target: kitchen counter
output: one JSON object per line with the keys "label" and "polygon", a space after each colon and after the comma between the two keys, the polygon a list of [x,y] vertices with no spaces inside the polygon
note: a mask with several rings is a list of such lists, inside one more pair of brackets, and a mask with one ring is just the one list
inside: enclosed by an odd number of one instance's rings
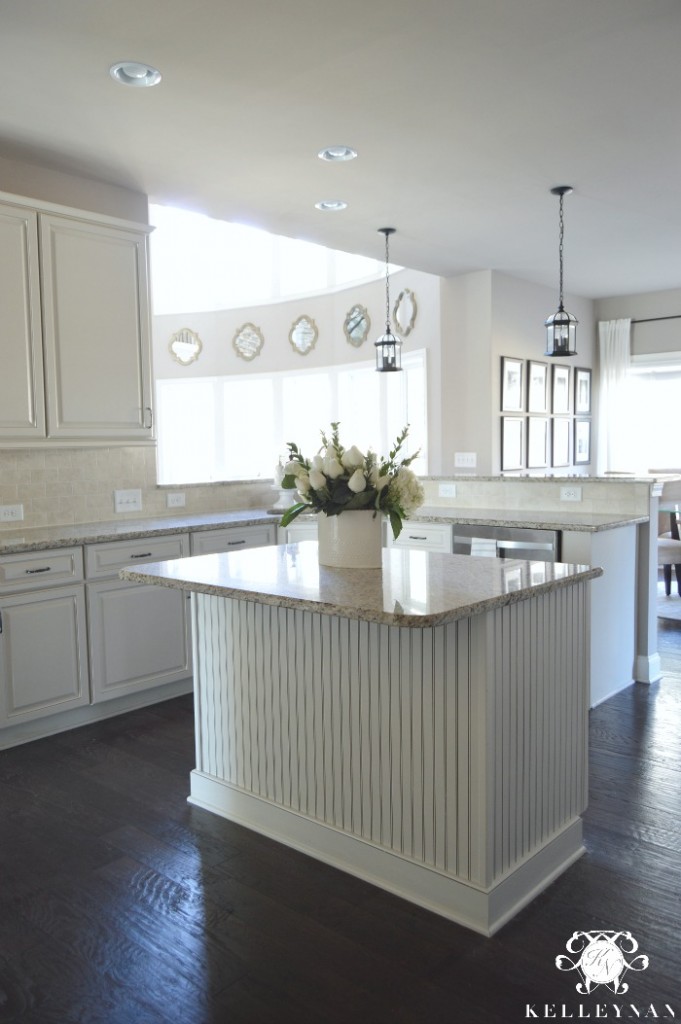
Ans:
{"label": "kitchen counter", "polygon": [[587,714],[589,690],[589,590],[601,569],[470,557],[412,550],[385,550],[382,569],[333,569],[319,566],[315,542],[177,559],[122,570],[123,579],[191,591],[197,765],[191,774],[190,802],[334,865],[488,936],[496,931],[583,853],[581,817],[587,802]]}
{"label": "kitchen counter", "polygon": [[120,577],[135,582],[150,583],[221,597],[238,597],[242,600],[391,625],[426,628],[475,615],[602,575],[602,569],[546,562],[540,575],[526,561],[483,558],[408,550],[384,549],[382,569],[335,569],[319,566],[315,541],[296,545],[250,549],[246,574],[242,553],[197,556],[158,563],[147,563],[121,570]]}
{"label": "kitchen counter", "polygon": [[0,532],[0,555],[68,546],[122,540],[139,539],[149,536],[202,531],[225,527],[259,525],[263,523],[278,523],[281,513],[273,514],[264,510],[254,509],[197,514],[109,521]]}
{"label": "kitchen counter", "polygon": [[[209,513],[152,517],[24,529],[0,530],[0,555],[83,544],[140,538],[156,535],[209,530],[224,527],[258,525],[264,522],[278,524],[284,510],[274,513],[270,510],[252,509]],[[597,532],[649,521],[647,516],[589,513],[566,511],[554,512],[490,509],[457,509],[452,507],[424,506],[413,516],[413,521],[520,527],[581,532]]]}

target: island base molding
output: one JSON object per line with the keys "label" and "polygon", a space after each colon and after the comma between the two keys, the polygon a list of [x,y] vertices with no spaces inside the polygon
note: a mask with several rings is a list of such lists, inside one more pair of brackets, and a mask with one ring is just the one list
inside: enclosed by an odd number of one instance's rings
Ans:
{"label": "island base molding", "polygon": [[192,595],[197,768],[192,775],[191,801],[407,897],[484,934],[491,934],[583,853],[580,816],[587,804],[587,757],[589,584],[580,582],[432,627],[398,626],[207,594]]}
{"label": "island base molding", "polygon": [[286,810],[195,770],[191,774],[191,803],[355,876],[485,936],[491,936],[510,920],[568,868],[584,853],[581,817],[574,821],[537,853],[529,857],[490,890],[479,889],[386,850],[380,849],[356,837]]}

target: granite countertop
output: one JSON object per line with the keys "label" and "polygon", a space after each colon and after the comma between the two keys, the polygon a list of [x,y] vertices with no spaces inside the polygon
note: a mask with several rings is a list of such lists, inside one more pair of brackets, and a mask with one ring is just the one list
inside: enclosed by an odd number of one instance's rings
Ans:
{"label": "granite countertop", "polygon": [[282,512],[274,513],[260,509],[121,520],[8,531],[0,533],[0,555],[28,551],[110,541],[135,539],[149,536],[202,531],[226,527],[260,525],[264,523],[278,524]]}
{"label": "granite countertop", "polygon": [[602,568],[443,554],[409,550],[384,549],[382,569],[341,569],[319,566],[315,541],[283,546],[262,547],[228,554],[211,554],[129,567],[120,571],[120,578],[136,582],[157,584],[172,588],[343,617],[398,626],[431,627],[478,614],[602,575]]}
{"label": "granite countertop", "polygon": [[552,511],[475,508],[457,508],[434,506],[422,506],[413,517],[413,521],[451,523],[466,525],[483,525],[532,529],[565,530],[580,532],[596,532],[613,529],[633,524],[646,523],[649,519],[649,515],[640,515],[617,513],[576,512],[569,510]]}
{"label": "granite countertop", "polygon": [[[139,518],[37,528],[0,531],[0,555],[86,544],[141,538],[156,535],[202,531],[227,527],[259,525],[263,523],[278,524],[284,510],[251,509],[199,514]],[[563,511],[557,512],[481,509],[459,509],[451,507],[424,506],[412,517],[414,522],[433,522],[595,532],[648,521],[649,516]]]}

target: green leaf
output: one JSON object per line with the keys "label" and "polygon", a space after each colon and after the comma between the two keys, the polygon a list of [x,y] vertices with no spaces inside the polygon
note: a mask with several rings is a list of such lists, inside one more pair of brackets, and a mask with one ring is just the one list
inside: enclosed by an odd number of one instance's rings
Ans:
{"label": "green leaf", "polygon": [[402,529],[402,520],[399,514],[390,510],[389,517],[394,539],[398,538]]}
{"label": "green leaf", "polygon": [[309,505],[302,503],[297,503],[285,511],[280,521],[280,525],[284,527],[288,526],[294,519],[304,511],[310,509]]}
{"label": "green leaf", "polygon": [[296,481],[296,477],[292,474],[285,474],[283,477],[280,485],[282,489],[291,489],[297,487]]}

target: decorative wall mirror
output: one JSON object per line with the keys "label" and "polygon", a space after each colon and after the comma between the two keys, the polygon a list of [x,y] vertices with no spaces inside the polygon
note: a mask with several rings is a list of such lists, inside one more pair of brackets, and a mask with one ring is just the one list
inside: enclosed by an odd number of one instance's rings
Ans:
{"label": "decorative wall mirror", "polygon": [[259,328],[254,324],[247,322],[240,327],[236,332],[233,339],[233,345],[238,355],[245,360],[250,361],[254,359],[260,352],[264,343],[264,338]]}
{"label": "decorative wall mirror", "polygon": [[169,350],[173,358],[182,365],[187,365],[198,359],[203,347],[200,338],[197,333],[190,329],[186,328],[182,328],[173,334],[170,339],[169,346]]}
{"label": "decorative wall mirror", "polygon": [[357,304],[350,309],[347,314],[344,323],[344,330],[347,341],[355,347],[359,347],[367,338],[370,330],[371,322],[367,309],[363,305]]}
{"label": "decorative wall mirror", "polygon": [[289,340],[291,345],[299,354],[304,355],[308,353],[315,345],[318,337],[318,328],[313,318],[302,314],[293,324],[289,333]]}
{"label": "decorative wall mirror", "polygon": [[417,313],[417,305],[414,293],[409,289],[403,289],[399,294],[393,310],[393,319],[397,330],[404,337],[408,336],[414,327]]}

